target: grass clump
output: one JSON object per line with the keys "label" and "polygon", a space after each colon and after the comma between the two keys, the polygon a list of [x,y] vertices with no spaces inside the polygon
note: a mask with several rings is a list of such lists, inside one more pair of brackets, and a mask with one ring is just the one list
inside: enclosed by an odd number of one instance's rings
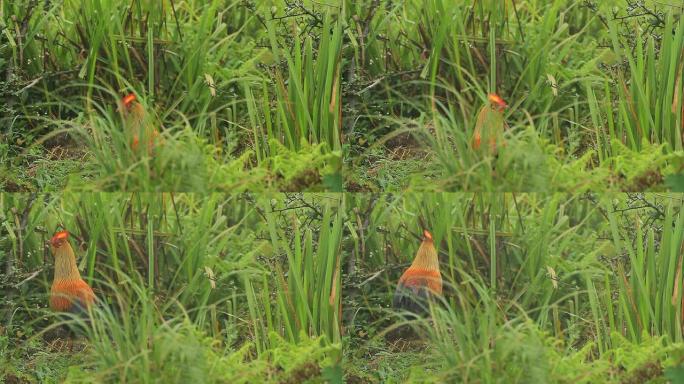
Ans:
{"label": "grass clump", "polygon": [[[4,74],[0,94],[4,101],[0,122],[9,129],[2,134],[5,144],[0,150],[3,165],[0,183],[9,190],[78,189],[87,183],[97,190],[123,189],[138,190],[286,190],[294,186],[299,190],[341,190],[341,159],[340,86],[342,25],[339,21],[344,9],[326,5],[307,5],[305,14],[283,2],[258,3],[239,1],[193,1],[184,3],[65,1],[39,6],[33,1],[3,2],[0,13],[5,31],[0,42],[0,70]],[[131,156],[131,140],[119,99],[134,92],[145,113],[145,119],[166,141],[162,153],[138,167],[141,157]],[[281,170],[270,168],[277,157],[298,158],[302,164],[308,160],[301,154],[311,149],[321,155],[306,171],[319,177],[285,174]],[[28,171],[36,168],[52,173],[49,179]],[[69,172],[78,181],[68,182]],[[112,179],[125,179],[125,183],[115,183]],[[46,168],[43,162],[58,163]]]}
{"label": "grass clump", "polygon": [[[389,185],[392,190],[443,191],[575,191],[579,189],[620,191],[639,190],[663,190],[672,186],[664,181],[680,173],[682,112],[681,84],[683,59],[681,45],[683,31],[680,7],[660,2],[514,1],[452,4],[446,1],[376,2],[368,1],[352,6],[351,28],[354,38],[348,54],[351,62],[347,90],[350,153],[353,159],[353,174],[348,183],[354,190],[376,190]],[[493,93],[500,95],[508,104],[504,113],[507,147],[499,149],[499,157],[481,158],[471,144],[480,111],[488,104],[487,95]],[[627,164],[643,163],[659,151],[663,152],[650,170],[625,176]],[[385,167],[397,172],[380,174],[381,180],[367,180],[366,171]],[[401,172],[412,159],[418,177]],[[395,159],[396,152],[410,155]]]}
{"label": "grass clump", "polygon": [[[409,193],[402,195],[358,195],[348,203],[357,217],[354,229],[356,235],[345,276],[345,320],[349,331],[345,352],[348,382],[469,382],[498,383],[557,382],[664,383],[681,377],[684,348],[681,323],[682,295],[681,254],[682,196],[678,194],[489,194]],[[414,257],[423,227],[431,230],[437,250],[444,287],[443,296],[433,302],[426,317],[411,316],[390,306],[397,282]]]}
{"label": "grass clump", "polygon": [[[0,308],[0,350],[5,358],[0,365],[0,376],[34,381],[44,368],[54,382],[195,382],[341,382],[340,245],[345,203],[343,195],[327,194],[258,195],[122,193],[67,193],[54,195],[0,194],[0,263],[2,270]],[[52,259],[45,245],[55,228],[68,228],[82,278],[93,287],[98,300],[86,322],[82,318],[56,314],[47,307],[52,275]]]}

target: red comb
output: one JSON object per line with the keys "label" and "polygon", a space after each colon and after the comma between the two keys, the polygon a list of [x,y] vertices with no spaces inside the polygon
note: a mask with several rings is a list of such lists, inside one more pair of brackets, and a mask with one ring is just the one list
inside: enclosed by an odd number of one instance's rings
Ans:
{"label": "red comb", "polygon": [[507,106],[506,102],[499,96],[498,95],[494,93],[490,93],[489,95],[488,93],[488,100],[492,103],[496,104],[500,107],[502,108],[506,108]]}
{"label": "red comb", "polygon": [[127,95],[122,99],[124,106],[128,107],[132,102],[136,100],[136,97],[134,93],[131,93]]}
{"label": "red comb", "polygon": [[60,240],[65,240],[68,238],[69,234],[69,232],[65,230],[63,231],[59,231],[54,234],[51,240],[51,243],[54,244],[58,242]]}

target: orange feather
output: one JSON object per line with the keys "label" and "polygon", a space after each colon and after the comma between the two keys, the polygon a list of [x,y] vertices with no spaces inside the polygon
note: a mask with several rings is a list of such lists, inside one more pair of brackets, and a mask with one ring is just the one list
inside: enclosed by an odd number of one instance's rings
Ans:
{"label": "orange feather", "polygon": [[419,312],[425,308],[425,300],[432,296],[442,296],[442,280],[437,253],[430,233],[425,229],[423,240],[417,252],[412,265],[401,275],[394,294],[393,305],[396,308],[406,309],[413,312]]}
{"label": "orange feather", "polygon": [[135,94],[131,93],[122,98],[121,102],[123,106],[123,111],[126,133],[131,139],[131,147],[136,154],[139,149],[140,136],[147,138],[147,149],[148,155],[152,154],[155,146],[159,140],[159,131],[153,127],[149,117],[142,104],[138,102]]}
{"label": "orange feather", "polygon": [[496,94],[492,93],[487,96],[489,104],[484,105],[478,113],[471,141],[471,146],[475,151],[480,150],[483,136],[489,145],[481,150],[489,150],[489,154],[496,154],[499,146],[505,146],[505,142],[503,139],[503,133],[507,126],[504,120],[504,111],[508,106],[504,100]]}
{"label": "orange feather", "polygon": [[94,293],[90,286],[85,281],[81,280],[70,280],[56,281],[52,284],[50,299],[50,306],[53,310],[63,312],[69,312],[77,309],[73,306],[77,304],[84,308],[90,307],[94,303],[95,297]]}
{"label": "orange feather", "polygon": [[68,240],[68,231],[60,231],[55,234],[50,241],[52,254],[55,256],[55,272],[50,294],[50,306],[53,310],[63,312],[75,312],[89,307],[95,302],[95,295],[92,289],[81,277],[76,264],[75,254]]}
{"label": "orange feather", "polygon": [[479,131],[480,130],[476,130],[473,137],[473,144],[472,144],[474,149],[477,150],[480,148],[481,142],[481,135]]}
{"label": "orange feather", "polygon": [[442,295],[442,280],[440,270],[434,270],[415,268],[409,267],[403,274],[398,283],[405,287],[426,287],[434,294]]}

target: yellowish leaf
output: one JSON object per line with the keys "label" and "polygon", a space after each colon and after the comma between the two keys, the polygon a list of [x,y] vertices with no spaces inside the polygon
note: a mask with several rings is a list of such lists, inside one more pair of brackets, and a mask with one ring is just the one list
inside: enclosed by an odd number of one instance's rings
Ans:
{"label": "yellowish leaf", "polygon": [[558,87],[557,82],[555,78],[552,74],[547,74],[547,78],[551,86],[553,95],[556,96],[558,96]]}
{"label": "yellowish leaf", "polygon": [[554,289],[558,289],[558,280],[557,275],[555,271],[551,266],[547,266],[547,271],[552,283]]}
{"label": "yellowish leaf", "polygon": [[216,288],[215,276],[213,271],[210,267],[206,266],[204,267],[206,275],[209,279],[211,288],[214,289]]}
{"label": "yellowish leaf", "polygon": [[213,77],[209,74],[204,73],[205,80],[206,82],[209,87],[211,96],[214,97],[216,96],[216,92],[215,85]]}

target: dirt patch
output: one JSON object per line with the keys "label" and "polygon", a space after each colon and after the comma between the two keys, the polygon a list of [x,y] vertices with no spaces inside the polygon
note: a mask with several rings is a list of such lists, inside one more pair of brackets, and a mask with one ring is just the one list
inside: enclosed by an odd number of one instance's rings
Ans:
{"label": "dirt patch", "polygon": [[4,383],[9,384],[28,384],[31,382],[30,381],[19,377],[11,373],[8,373],[3,376]]}
{"label": "dirt patch", "polygon": [[287,379],[280,382],[283,384],[290,384],[301,383],[306,382],[312,379],[320,376],[321,371],[320,367],[317,363],[313,362],[307,362],[297,368],[291,373]]}
{"label": "dirt patch", "polygon": [[347,192],[369,192],[372,190],[371,189],[358,183],[350,180],[346,182],[344,190]]}
{"label": "dirt patch", "polygon": [[634,371],[633,371],[631,375],[621,381],[621,384],[633,384],[644,383],[649,381],[653,379],[661,377],[663,374],[663,368],[661,364],[657,361],[653,361],[645,364]]}

